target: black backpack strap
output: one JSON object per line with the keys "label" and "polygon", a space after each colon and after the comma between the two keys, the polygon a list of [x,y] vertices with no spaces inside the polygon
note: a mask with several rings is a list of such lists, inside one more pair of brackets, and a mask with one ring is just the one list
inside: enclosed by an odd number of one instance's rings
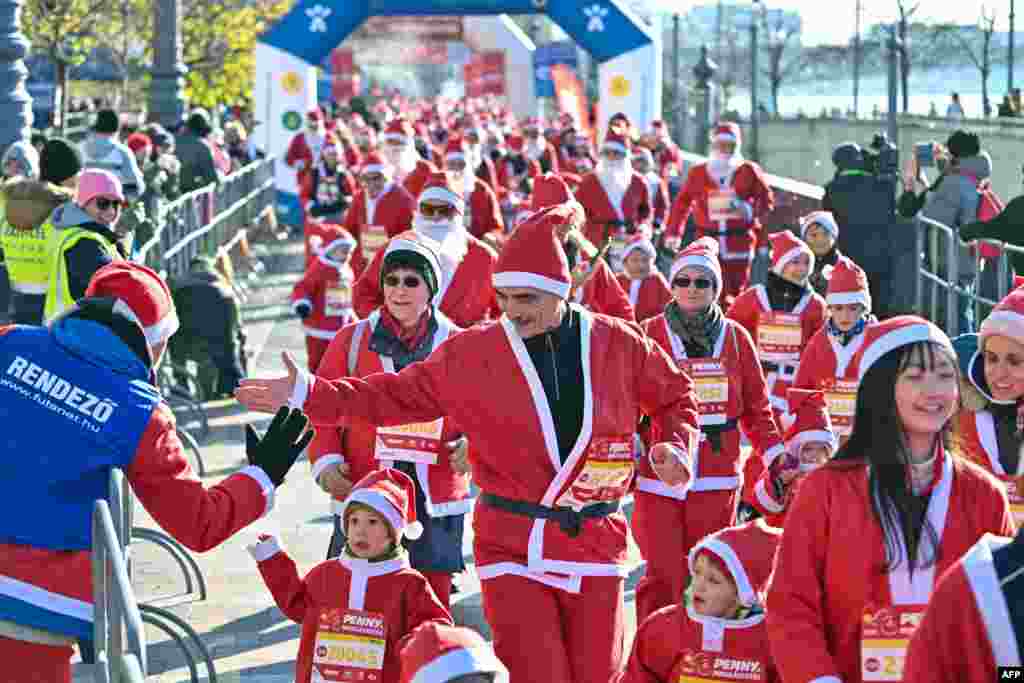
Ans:
{"label": "black backpack strap", "polygon": [[1010,618],[1018,644],[1024,645],[1024,528],[1017,535],[1013,542],[993,551],[993,565],[1004,595]]}

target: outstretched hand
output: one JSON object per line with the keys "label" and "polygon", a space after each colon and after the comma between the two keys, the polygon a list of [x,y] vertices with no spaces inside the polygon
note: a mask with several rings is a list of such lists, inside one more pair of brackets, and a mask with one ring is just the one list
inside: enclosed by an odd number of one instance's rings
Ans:
{"label": "outstretched hand", "polygon": [[284,377],[268,379],[243,379],[235,393],[235,398],[250,410],[258,412],[275,413],[280,408],[287,405],[294,392],[300,370],[289,353],[285,351],[281,354],[288,374]]}
{"label": "outstretched hand", "polygon": [[278,411],[266,432],[261,439],[252,425],[246,425],[246,452],[250,465],[261,467],[276,488],[282,484],[287,473],[314,436],[315,431],[307,428],[309,420],[300,410],[283,407]]}
{"label": "outstretched hand", "polygon": [[659,478],[666,484],[670,486],[685,486],[689,481],[692,475],[689,465],[682,462],[673,453],[671,444],[666,443],[659,443],[652,447],[650,457],[652,466]]}

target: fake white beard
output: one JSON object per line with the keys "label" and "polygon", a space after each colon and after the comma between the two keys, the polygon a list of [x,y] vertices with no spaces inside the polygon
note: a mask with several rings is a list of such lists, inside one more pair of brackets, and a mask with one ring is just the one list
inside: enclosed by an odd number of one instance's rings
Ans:
{"label": "fake white beard", "polygon": [[466,154],[466,160],[467,168],[475,170],[482,162],[483,157],[482,156],[483,152],[482,145],[479,144],[475,146],[467,145]]}
{"label": "fake white beard", "polygon": [[545,142],[543,138],[538,138],[535,140],[529,139],[525,146],[525,154],[529,160],[538,160],[542,157],[546,147]]}
{"label": "fake white beard", "polygon": [[409,145],[402,148],[400,152],[395,152],[393,147],[385,146],[384,153],[385,158],[394,166],[397,174],[402,177],[409,174],[416,168],[419,158],[419,156],[414,146]]}
{"label": "fake white beard", "polygon": [[611,193],[615,193],[621,196],[625,193],[631,180],[631,169],[627,160],[612,162],[602,158],[598,163],[596,171],[603,187]]}
{"label": "fake white beard", "polygon": [[715,151],[710,155],[709,168],[714,174],[719,175],[727,173],[735,168],[744,160],[742,154],[738,151],[730,155]]}
{"label": "fake white beard", "polygon": [[[439,258],[446,283],[450,283],[455,272],[468,251],[468,237],[463,225],[461,216],[457,216],[450,221],[435,221],[427,219],[417,213],[414,217],[413,228],[416,232],[438,243]],[[447,284],[441,284],[442,289]]]}

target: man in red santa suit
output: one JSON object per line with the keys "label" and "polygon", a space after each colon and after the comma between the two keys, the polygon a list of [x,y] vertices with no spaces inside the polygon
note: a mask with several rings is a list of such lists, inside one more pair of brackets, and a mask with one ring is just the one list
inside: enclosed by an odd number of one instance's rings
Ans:
{"label": "man in red santa suit", "polygon": [[465,125],[463,136],[466,146],[467,162],[479,177],[493,189],[499,188],[498,172],[491,159],[484,152],[483,138],[485,133],[481,124],[475,120],[471,120]]}
{"label": "man in red santa suit", "polygon": [[537,162],[540,166],[542,173],[559,173],[559,167],[558,154],[553,145],[543,136],[543,128],[541,120],[536,117],[529,117],[523,126],[523,133],[525,140],[524,152],[528,160]]}
{"label": "man in red santa suit", "polygon": [[415,209],[415,200],[402,185],[395,183],[393,179],[394,167],[374,152],[365,157],[360,176],[363,190],[357,193],[345,216],[344,228],[359,241],[359,245],[350,262],[357,278],[366,267],[383,249],[389,239],[409,229]]}
{"label": "man in red santa suit", "polygon": [[668,213],[670,204],[667,186],[665,180],[659,175],[655,166],[654,157],[649,149],[638,146],[632,156],[632,165],[634,170],[644,178],[649,194],[649,201],[652,208],[652,226],[656,229],[661,227]]}
{"label": "man in red santa suit", "polygon": [[626,573],[627,523],[619,508],[634,479],[633,431],[641,413],[650,417],[654,436],[649,458],[656,473],[667,486],[684,486],[697,441],[695,401],[690,380],[656,344],[632,326],[565,302],[570,288],[569,267],[557,236],[558,227],[573,220],[573,209],[560,206],[541,211],[517,229],[504,249],[493,279],[505,314],[497,325],[477,326],[449,339],[424,361],[410,365],[398,374],[377,373],[360,381],[329,381],[308,375],[285,353],[288,376],[269,380],[245,380],[236,396],[252,410],[267,411],[286,402],[302,406],[314,424],[337,425],[352,419],[369,419],[385,425],[427,421],[447,416],[462,426],[473,448],[472,477],[482,491],[475,515],[475,558],[496,653],[509,669],[511,680],[577,683],[611,680],[623,661],[623,578]]}
{"label": "man in red santa suit", "polygon": [[411,196],[418,197],[429,177],[437,170],[433,164],[421,158],[414,145],[414,129],[404,117],[398,116],[389,121],[382,136],[383,140],[382,155],[395,169],[395,181],[403,186]]}
{"label": "man in red santa suit", "polygon": [[653,154],[657,165],[656,172],[666,181],[673,176],[682,175],[683,163],[679,147],[672,141],[667,127],[663,121],[657,120],[651,122],[650,136],[654,139],[655,146],[653,150]]}
{"label": "man in red santa suit", "polygon": [[306,122],[306,130],[295,135],[290,142],[285,159],[286,165],[295,170],[297,175],[297,183],[300,188],[305,187],[308,182],[308,175],[314,165],[321,157],[321,152],[328,134],[322,111],[318,108],[313,108],[307,113]]}
{"label": "man in red santa suit", "polygon": [[1024,661],[1024,532],[1022,528],[1013,540],[988,534],[981,538],[970,551],[940,578],[921,622],[910,640],[902,679],[904,683],[958,683],[969,681],[1019,680],[1021,676],[1000,678],[996,667],[1022,667]]}
{"label": "man in red santa suit", "polygon": [[601,158],[595,171],[584,176],[576,193],[576,198],[585,209],[587,220],[583,235],[601,249],[607,248],[609,264],[614,272],[621,272],[624,248],[629,236],[635,233],[639,226],[650,222],[652,212],[647,185],[643,177],[633,170],[630,159],[630,149],[628,139],[614,130],[609,130],[601,148]]}
{"label": "man in red santa suit", "polygon": [[713,133],[711,160],[694,166],[687,176],[685,184],[673,203],[666,225],[666,238],[680,239],[692,210],[696,224],[696,237],[711,236],[719,241],[725,284],[722,295],[726,303],[749,286],[750,274],[756,250],[767,250],[767,231],[759,220],[774,209],[774,196],[758,164],[744,160],[740,152],[741,134],[738,124],[728,122],[719,124]]}
{"label": "man in red santa suit", "polygon": [[[455,191],[446,173],[435,173],[429,180],[420,197],[412,223],[413,230],[435,243],[441,262],[443,276],[437,296],[440,310],[459,327],[468,328],[486,319],[500,315],[490,281],[497,255],[491,248],[467,232],[462,221],[465,206],[462,196]],[[384,254],[381,250],[357,280],[354,291],[354,308],[359,318],[365,318],[383,303],[383,294],[380,287],[380,269]]]}
{"label": "man in red santa suit", "polygon": [[495,192],[477,176],[467,162],[466,149],[461,138],[453,137],[448,142],[445,152],[445,169],[456,192],[468,200],[463,218],[463,225],[473,237],[480,238],[491,232],[504,233],[504,221]]}

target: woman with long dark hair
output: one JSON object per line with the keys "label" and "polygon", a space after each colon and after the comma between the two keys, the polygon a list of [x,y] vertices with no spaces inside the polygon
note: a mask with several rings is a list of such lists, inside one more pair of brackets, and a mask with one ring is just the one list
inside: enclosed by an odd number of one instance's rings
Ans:
{"label": "woman with long dark hair", "polygon": [[772,653],[783,680],[822,683],[858,683],[863,680],[900,680],[907,641],[929,600],[936,577],[953,564],[985,533],[1012,535],[1013,526],[1006,494],[995,478],[949,450],[950,428],[959,406],[959,367],[949,338],[933,324],[915,316],[900,316],[871,327],[859,365],[860,379],[852,434],[830,463],[806,476],[789,514],[768,599],[768,629]]}

